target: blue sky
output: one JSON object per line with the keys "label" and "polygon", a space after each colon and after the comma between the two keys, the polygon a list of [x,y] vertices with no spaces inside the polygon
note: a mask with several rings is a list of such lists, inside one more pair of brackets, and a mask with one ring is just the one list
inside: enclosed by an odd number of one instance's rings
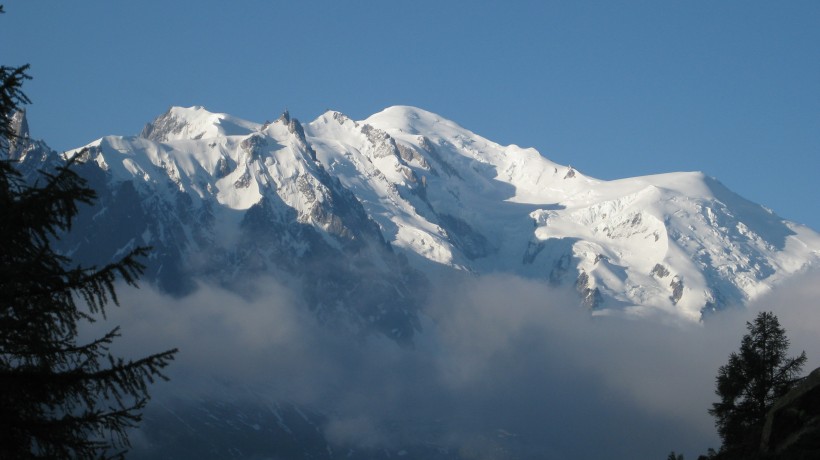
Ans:
{"label": "blue sky", "polygon": [[7,65],[30,63],[33,80],[26,84],[32,134],[58,149],[77,147],[106,134],[137,134],[144,124],[173,105],[198,105],[259,122],[277,117],[284,108],[306,122],[330,108],[360,119],[391,105],[408,104],[431,110],[499,143],[534,147],[553,161],[570,164],[586,174],[606,179],[682,170],[702,170],[749,199],[768,206],[782,216],[820,229],[820,185],[820,2],[647,2],[325,1],[214,1],[72,2],[7,0],[0,22],[0,63]]}

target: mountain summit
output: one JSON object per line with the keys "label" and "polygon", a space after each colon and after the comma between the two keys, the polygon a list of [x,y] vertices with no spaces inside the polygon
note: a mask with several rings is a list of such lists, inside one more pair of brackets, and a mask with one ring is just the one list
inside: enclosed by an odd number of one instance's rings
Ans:
{"label": "mountain summit", "polygon": [[[139,136],[107,136],[64,155],[83,155],[83,172],[100,194],[100,203],[77,226],[87,225],[65,250],[97,264],[137,244],[156,247],[149,276],[167,291],[181,296],[193,289],[198,278],[236,287],[252,275],[267,274],[291,278],[302,285],[306,300],[322,319],[339,320],[360,331],[375,329],[399,340],[409,339],[418,327],[417,309],[423,301],[426,275],[451,270],[473,273],[507,273],[576,289],[581,303],[597,314],[667,315],[697,322],[705,313],[748,302],[788,277],[820,262],[820,235],[809,228],[787,221],[730,191],[718,181],[699,172],[671,173],[609,181],[594,179],[569,166],[555,164],[535,150],[496,144],[438,115],[415,107],[395,106],[356,122],[340,112],[328,111],[306,125],[286,114],[262,125],[197,107],[174,107],[147,125]],[[17,155],[27,163],[46,161],[41,154],[29,156],[21,146]]]}

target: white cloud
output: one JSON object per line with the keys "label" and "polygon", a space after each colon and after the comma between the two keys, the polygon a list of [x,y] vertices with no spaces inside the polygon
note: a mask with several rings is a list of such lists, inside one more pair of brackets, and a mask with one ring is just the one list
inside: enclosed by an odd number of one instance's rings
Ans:
{"label": "white cloud", "polygon": [[[535,282],[504,276],[443,280],[425,310],[430,319],[414,348],[402,348],[383,338],[355,339],[319,324],[291,290],[270,279],[258,280],[259,295],[250,300],[218,288],[204,286],[192,296],[175,300],[148,289],[121,289],[123,307],[109,310],[111,322],[124,326],[118,350],[139,355],[179,346],[181,354],[169,372],[173,380],[156,388],[157,395],[219,397],[220,382],[233,382],[263,391],[267,398],[320,407],[332,416],[324,430],[329,439],[371,447],[410,440],[418,426],[434,425],[437,441],[460,449],[466,458],[478,458],[494,451],[499,459],[510,453],[503,446],[515,445],[519,456],[566,458],[661,458],[673,449],[692,458],[719,444],[708,409],[714,400],[714,380],[717,370],[738,347],[747,322],[760,310],[774,310],[792,341],[793,355],[805,348],[812,369],[820,363],[820,272],[802,275],[754,303],[748,310],[729,311],[712,317],[705,325],[671,325],[648,321],[589,316],[570,294]],[[385,422],[407,422],[406,429],[384,430]]]}

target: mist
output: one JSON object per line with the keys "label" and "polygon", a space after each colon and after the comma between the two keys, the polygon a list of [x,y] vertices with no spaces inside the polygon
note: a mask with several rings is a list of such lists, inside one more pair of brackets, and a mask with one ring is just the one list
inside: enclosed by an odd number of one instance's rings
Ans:
{"label": "mist", "polygon": [[409,348],[377,336],[361,336],[343,325],[320,324],[295,292],[270,277],[256,280],[253,300],[204,283],[193,295],[177,300],[149,288],[119,288],[122,307],[109,309],[108,321],[95,327],[122,326],[123,336],[116,344],[115,353],[136,357],[178,346],[180,353],[167,372],[172,381],[153,385],[151,406],[172,407],[182,401],[211,400],[260,404],[275,401],[311,408],[327,415],[322,434],[332,443],[369,449],[389,449],[415,442],[434,443],[469,459],[534,458],[601,458],[661,459],[673,449],[691,459],[720,443],[707,410],[715,400],[714,385],[717,370],[738,347],[747,323],[761,310],[774,311],[791,340],[791,356],[805,349],[809,357],[805,373],[820,365],[820,311],[815,301],[820,297],[820,272],[815,271],[793,279],[744,308],[730,309],[698,325],[653,319],[592,316],[578,304],[574,293],[512,276],[454,277],[437,281],[422,319],[423,329]]}

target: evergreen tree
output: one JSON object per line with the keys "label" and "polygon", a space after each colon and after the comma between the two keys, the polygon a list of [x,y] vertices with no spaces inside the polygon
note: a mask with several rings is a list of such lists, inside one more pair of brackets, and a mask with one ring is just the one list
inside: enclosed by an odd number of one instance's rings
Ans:
{"label": "evergreen tree", "polygon": [[148,384],[159,378],[166,379],[161,370],[173,359],[176,349],[132,361],[112,356],[108,347],[119,334],[117,327],[95,341],[79,343],[78,325],[104,315],[106,304],[118,304],[114,284],[118,278],[133,286],[144,268],[137,259],[146,255],[147,248],[135,249],[117,262],[100,268],[71,266],[71,260],[53,250],[52,242],[69,229],[81,203],[92,203],[96,195],[71,168],[73,161],[51,173],[41,173],[41,184],[27,185],[8,158],[8,145],[13,132],[9,124],[14,111],[28,100],[20,89],[28,66],[0,68],[0,234],[0,458],[80,458],[121,457],[129,445],[126,430],[138,422],[149,395]]}
{"label": "evergreen tree", "polygon": [[[11,118],[19,105],[30,103],[30,101],[20,89],[24,81],[31,78],[26,72],[30,66],[26,65],[18,67],[14,67],[0,66],[0,154],[6,154],[9,143],[15,134],[11,124]],[[3,13],[2,5],[0,5],[0,14]]]}
{"label": "evergreen tree", "polygon": [[758,450],[767,413],[776,399],[784,395],[800,380],[798,376],[806,359],[805,351],[795,358],[787,358],[789,341],[776,316],[770,312],[761,312],[752,323],[747,322],[748,333],[743,337],[739,353],[732,353],[727,364],[718,370],[716,394],[721,398],[708,412],[716,418],[716,425],[723,442],[720,454],[727,454],[724,458],[752,458]]}

